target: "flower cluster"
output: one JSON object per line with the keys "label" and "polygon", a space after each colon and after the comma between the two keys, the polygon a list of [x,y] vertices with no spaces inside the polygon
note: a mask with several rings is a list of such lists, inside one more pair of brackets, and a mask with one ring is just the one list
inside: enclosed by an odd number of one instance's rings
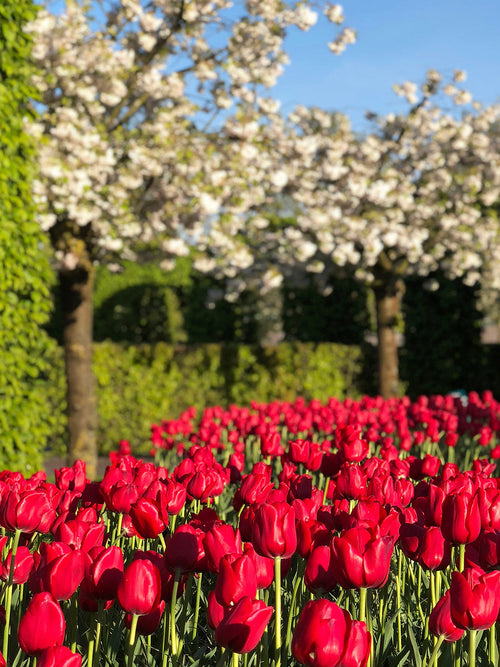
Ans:
{"label": "flower cluster", "polygon": [[[89,482],[82,461],[57,471],[54,485],[40,472],[28,479],[8,470],[0,474],[1,578],[3,613],[3,656],[8,663],[27,664],[31,655],[39,664],[78,667],[84,658],[88,664],[141,664],[139,654],[164,665],[180,665],[187,656],[211,665],[223,660],[226,650],[236,665],[240,655],[251,654],[257,665],[288,665],[292,659],[313,667],[366,667],[406,654],[416,663],[425,658],[432,665],[441,651],[447,651],[467,633],[468,645],[461,648],[464,664],[475,665],[476,653],[496,659],[495,623],[500,609],[500,487],[495,473],[500,427],[500,405],[488,391],[481,396],[471,392],[466,401],[448,395],[383,401],[379,398],[262,404],[253,403],[251,407],[207,408],[199,421],[192,409],[179,418],[152,427],[157,463],[145,462],[132,456],[126,440],[114,454],[101,481]],[[489,633],[478,643],[476,632],[488,629]]]}

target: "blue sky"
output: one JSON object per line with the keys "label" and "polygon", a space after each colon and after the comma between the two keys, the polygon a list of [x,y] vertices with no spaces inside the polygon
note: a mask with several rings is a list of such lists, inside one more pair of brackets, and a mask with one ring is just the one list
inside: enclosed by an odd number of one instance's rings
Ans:
{"label": "blue sky", "polygon": [[364,113],[368,109],[380,113],[388,113],[406,107],[392,92],[392,85],[407,80],[422,82],[428,69],[433,68],[445,75],[451,75],[454,69],[464,69],[467,74],[466,88],[472,93],[474,98],[485,104],[500,101],[500,0],[346,0],[342,3],[346,20],[344,25],[357,29],[358,43],[349,46],[341,56],[333,56],[326,46],[334,34],[333,26],[323,19],[307,33],[296,31],[288,38],[287,48],[291,61],[272,94],[282,101],[282,110],[289,112],[296,104],[315,105],[330,110],[341,110],[350,117],[356,131],[365,128]]}

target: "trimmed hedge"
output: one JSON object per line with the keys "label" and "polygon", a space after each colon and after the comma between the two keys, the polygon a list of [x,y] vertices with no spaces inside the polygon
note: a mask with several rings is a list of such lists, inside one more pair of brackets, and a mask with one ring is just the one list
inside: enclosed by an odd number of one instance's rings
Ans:
{"label": "trimmed hedge", "polygon": [[48,319],[51,310],[50,289],[52,275],[47,257],[42,247],[47,242],[39,226],[34,220],[34,209],[31,195],[31,183],[35,168],[34,141],[24,132],[24,118],[34,116],[30,98],[36,97],[36,92],[29,82],[33,71],[30,59],[32,40],[24,30],[25,24],[35,17],[37,9],[32,0],[1,0],[0,5],[0,316],[0,469],[14,469],[30,474],[39,469],[42,462],[42,454],[51,426],[52,417],[40,388],[41,377],[47,369],[46,352],[52,343],[41,329]]}
{"label": "trimmed hedge", "polygon": [[[247,404],[251,399],[262,402],[276,400],[291,401],[301,394],[307,401],[313,398],[325,400],[330,396],[358,398],[363,392],[363,355],[359,347],[325,343],[290,343],[271,348],[232,344],[216,344],[181,346],[159,343],[155,345],[125,346],[110,342],[94,344],[94,370],[97,381],[99,420],[98,442],[101,455],[115,448],[120,439],[130,439],[134,452],[147,453],[150,447],[149,439],[151,423],[178,416],[192,404],[200,410],[209,405]],[[54,422],[51,453],[63,455],[65,451],[65,395],[62,348],[53,351],[52,370],[44,391],[50,403]]]}

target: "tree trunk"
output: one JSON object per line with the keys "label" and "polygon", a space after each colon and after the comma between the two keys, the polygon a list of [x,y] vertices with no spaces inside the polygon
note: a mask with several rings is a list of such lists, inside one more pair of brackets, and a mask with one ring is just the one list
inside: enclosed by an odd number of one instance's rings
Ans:
{"label": "tree trunk", "polygon": [[96,440],[97,410],[92,362],[93,318],[93,289],[94,271],[90,260],[86,254],[79,261],[75,268],[61,270],[59,274],[63,323],[63,339],[65,355],[65,367],[67,387],[68,447],[68,465],[81,458],[86,464],[87,476],[94,480],[97,472],[97,444]]}
{"label": "tree trunk", "polygon": [[384,398],[399,395],[399,369],[397,335],[396,326],[398,322],[400,311],[401,299],[403,292],[403,284],[401,280],[389,279],[374,288],[376,304],[378,348],[379,393]]}

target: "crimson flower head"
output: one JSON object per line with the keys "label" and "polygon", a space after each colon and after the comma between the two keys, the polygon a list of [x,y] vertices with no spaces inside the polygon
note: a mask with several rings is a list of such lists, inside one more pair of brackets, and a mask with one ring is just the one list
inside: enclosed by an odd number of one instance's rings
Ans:
{"label": "crimson flower head", "polygon": [[361,526],[347,529],[339,536],[334,536],[331,546],[332,553],[331,558],[331,564],[336,574],[338,583],[345,588],[378,588],[384,585],[388,578],[394,543],[393,537],[389,534],[382,535],[379,526]]}
{"label": "crimson flower head", "polygon": [[231,606],[244,596],[254,598],[257,593],[257,579],[255,562],[249,554],[245,553],[243,554],[227,554],[220,560],[215,592],[217,600],[220,604],[227,606]]}
{"label": "crimson flower head", "polygon": [[[14,562],[13,583],[16,584],[23,584],[27,581],[34,564],[34,558],[27,546],[19,546],[17,550]],[[10,575],[12,559],[12,550],[9,551],[5,560],[1,565],[0,572],[0,578],[4,581],[8,581]]]}
{"label": "crimson flower head", "polygon": [[165,548],[165,560],[171,571],[177,570],[181,572],[191,572],[197,570],[200,561],[204,556],[202,541],[203,532],[190,524],[184,524],[177,527],[172,535],[167,538]]}
{"label": "crimson flower head", "polygon": [[260,447],[262,456],[267,457],[276,457],[280,456],[284,453],[284,449],[281,444],[281,437],[279,433],[274,432],[268,435],[261,435],[261,445]]}
{"label": "crimson flower head", "polygon": [[215,641],[220,645],[236,653],[244,654],[253,650],[258,644],[273,613],[273,607],[267,606],[263,601],[253,599],[247,596],[242,598],[225,614],[215,630]]}
{"label": "crimson flower head", "polygon": [[82,655],[73,653],[70,649],[65,646],[57,646],[48,648],[41,652],[37,660],[37,667],[81,667],[82,659]]}
{"label": "crimson flower head", "polygon": [[145,539],[156,539],[158,535],[164,531],[168,522],[168,512],[162,512],[162,509],[155,500],[141,496],[132,506],[130,510],[130,515],[132,523],[139,536]]}
{"label": "crimson flower head", "polygon": [[439,600],[429,616],[429,632],[438,637],[443,636],[445,641],[450,642],[456,641],[462,637],[464,633],[464,629],[458,628],[453,621],[451,617],[450,592],[448,589],[443,597]]}
{"label": "crimson flower head", "polygon": [[123,575],[124,567],[123,553],[118,546],[111,546],[106,548],[97,547],[99,551],[89,568],[88,574],[84,581],[86,583],[89,595],[96,599],[105,600],[113,600],[117,595],[117,590]]}
{"label": "crimson flower head", "polygon": [[50,592],[40,592],[33,596],[19,624],[18,633],[19,645],[26,654],[32,656],[38,656],[46,649],[63,644],[65,632],[65,620],[61,607]]}
{"label": "crimson flower head", "polygon": [[252,530],[252,542],[257,554],[271,558],[281,557],[286,558],[292,556],[297,547],[297,535],[295,525],[295,512],[292,506],[285,502],[262,503],[256,508]]}
{"label": "crimson flower head", "polygon": [[443,501],[441,529],[445,538],[453,544],[465,544],[475,541],[479,536],[481,529],[481,518],[477,493],[471,494],[461,490],[460,492],[448,494]]}
{"label": "crimson flower head", "polygon": [[0,504],[0,524],[4,527],[11,531],[19,530],[21,533],[31,534],[38,530],[44,532],[51,524],[56,517],[56,513],[49,500],[48,494],[41,489],[33,490],[26,489],[22,491],[12,488],[9,492],[3,495]]}
{"label": "crimson flower head", "polygon": [[301,664],[313,667],[365,667],[369,658],[371,643],[371,634],[367,631],[365,622],[353,621],[348,612],[342,609],[334,602],[324,599],[316,599],[308,602],[303,609],[292,638],[292,654]]}
{"label": "crimson flower head", "polygon": [[225,554],[232,553],[242,553],[242,547],[240,534],[238,530],[235,531],[231,525],[220,522],[215,522],[207,531],[203,538],[203,542],[209,570],[214,573],[219,571],[219,564],[220,560]]}
{"label": "crimson flower head", "polygon": [[359,426],[352,425],[338,426],[335,435],[335,442],[342,457],[345,461],[352,462],[357,462],[361,461],[369,455],[369,445],[368,441],[362,438]]}
{"label": "crimson flower head", "polygon": [[159,605],[161,594],[161,579],[159,570],[150,560],[138,559],[131,562],[126,568],[122,579],[118,587],[117,594],[120,605],[126,612],[140,616],[149,614],[155,610]]}
{"label": "crimson flower head", "polygon": [[452,572],[450,591],[451,618],[457,627],[465,629],[488,629],[495,623],[500,611],[500,571],[494,571],[487,574],[479,568],[466,568],[462,573],[456,571]]}

